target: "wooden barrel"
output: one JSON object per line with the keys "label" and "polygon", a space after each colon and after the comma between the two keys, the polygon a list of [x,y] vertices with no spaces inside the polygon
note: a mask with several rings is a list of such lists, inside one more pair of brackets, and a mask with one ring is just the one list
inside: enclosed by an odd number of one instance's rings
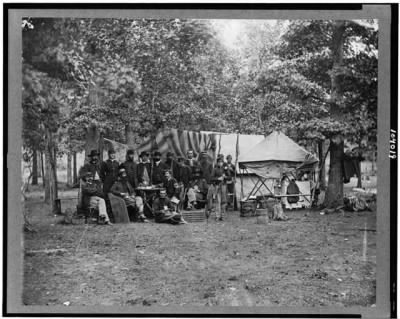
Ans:
{"label": "wooden barrel", "polygon": [[259,224],[268,224],[269,220],[269,213],[268,209],[259,209],[257,212],[257,219],[256,223]]}
{"label": "wooden barrel", "polygon": [[241,201],[240,204],[240,216],[243,217],[255,216],[256,212],[257,205],[257,201],[255,200],[248,200],[244,201]]}

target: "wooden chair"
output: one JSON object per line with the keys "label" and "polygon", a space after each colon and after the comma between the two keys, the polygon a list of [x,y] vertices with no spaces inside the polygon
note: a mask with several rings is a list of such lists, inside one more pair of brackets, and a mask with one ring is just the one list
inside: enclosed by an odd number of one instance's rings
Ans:
{"label": "wooden chair", "polygon": [[108,193],[108,197],[110,204],[114,220],[114,223],[129,223],[130,221],[128,211],[124,200],[121,198],[111,193]]}

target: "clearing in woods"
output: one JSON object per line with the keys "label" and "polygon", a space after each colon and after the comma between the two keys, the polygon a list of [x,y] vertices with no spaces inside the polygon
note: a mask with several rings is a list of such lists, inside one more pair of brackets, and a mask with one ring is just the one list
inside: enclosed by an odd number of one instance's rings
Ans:
{"label": "clearing in woods", "polygon": [[[64,218],[49,215],[49,208],[37,197],[31,196],[25,203],[25,209],[33,226],[38,232],[24,233],[24,273],[23,304],[28,305],[50,305],[90,306],[99,305],[130,306],[173,305],[202,306],[374,306],[376,297],[376,211],[321,215],[316,211],[302,210],[285,212],[290,219],[286,221],[271,221],[267,224],[259,223],[257,217],[241,218],[238,212],[229,212],[224,222],[209,221],[177,226],[151,223],[147,224],[132,223],[109,226],[91,224],[86,227],[81,219],[75,221],[76,225],[63,225],[60,221]],[[62,209],[76,204],[65,201]]]}

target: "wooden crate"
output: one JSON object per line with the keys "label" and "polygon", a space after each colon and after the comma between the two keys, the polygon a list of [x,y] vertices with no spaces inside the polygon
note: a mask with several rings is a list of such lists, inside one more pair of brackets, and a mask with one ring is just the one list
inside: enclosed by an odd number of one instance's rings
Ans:
{"label": "wooden crate", "polygon": [[191,223],[196,222],[202,222],[206,220],[205,210],[203,209],[199,210],[195,210],[185,211],[185,210],[181,212],[182,216],[184,219],[186,221]]}
{"label": "wooden crate", "polygon": [[256,200],[248,200],[246,201],[241,201],[240,204],[240,217],[247,217],[256,216],[256,212],[257,204]]}

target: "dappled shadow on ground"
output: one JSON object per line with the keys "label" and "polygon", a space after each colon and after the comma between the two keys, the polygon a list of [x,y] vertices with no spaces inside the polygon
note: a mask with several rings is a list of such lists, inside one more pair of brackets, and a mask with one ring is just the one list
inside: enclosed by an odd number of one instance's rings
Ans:
{"label": "dappled shadow on ground", "polygon": [[27,202],[31,221],[37,232],[25,234],[24,290],[23,297],[24,305],[80,305],[149,306],[153,305],[228,306],[370,306],[375,303],[376,250],[376,212],[368,212],[322,215],[317,211],[290,211],[286,213],[290,219],[286,222],[272,221],[266,224],[258,223],[256,217],[240,218],[238,212],[230,212],[224,223],[212,221],[176,226],[150,223],[146,224],[132,223],[127,225],[99,226],[92,224],[85,226],[82,220],[77,220],[75,225],[61,225],[60,218],[48,215],[48,208],[39,202]]}

